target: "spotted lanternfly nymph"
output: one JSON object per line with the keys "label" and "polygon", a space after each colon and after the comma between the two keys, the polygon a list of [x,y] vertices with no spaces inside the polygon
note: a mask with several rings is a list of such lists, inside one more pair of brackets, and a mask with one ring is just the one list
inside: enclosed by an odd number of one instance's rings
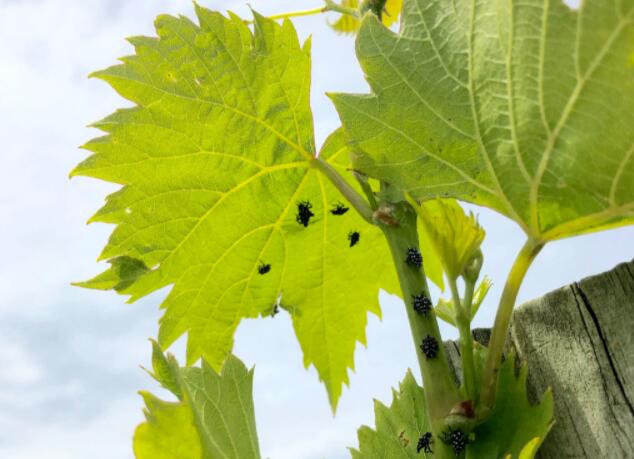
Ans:
{"label": "spotted lanternfly nymph", "polygon": [[331,214],[339,216],[344,215],[349,209],[349,208],[338,202],[334,208],[330,210]]}
{"label": "spotted lanternfly nymph", "polygon": [[443,432],[442,442],[446,444],[451,446],[455,455],[458,456],[465,450],[467,445],[469,441],[467,434],[463,431],[459,429],[454,430],[450,428],[448,432]]}
{"label": "spotted lanternfly nymph", "polygon": [[297,208],[296,221],[305,227],[307,227],[309,223],[310,218],[314,216],[313,212],[311,211],[312,205],[309,201],[301,201],[297,204]]}
{"label": "spotted lanternfly nymph", "polygon": [[266,264],[262,262],[260,262],[260,264],[258,267],[258,271],[260,275],[263,275],[267,273],[271,270],[271,266],[270,264]]}
{"label": "spotted lanternfly nymph", "polygon": [[353,231],[348,234],[349,246],[352,247],[358,243],[360,239],[360,233],[357,231]]}
{"label": "spotted lanternfly nymph", "polygon": [[435,358],[439,351],[439,345],[437,341],[434,337],[427,335],[423,340],[420,348],[423,353],[428,359]]}
{"label": "spotted lanternfly nymph", "polygon": [[423,258],[419,250],[414,247],[410,247],[407,251],[405,262],[410,266],[419,269],[422,265]]}
{"label": "spotted lanternfly nymph", "polygon": [[419,454],[422,449],[425,453],[433,453],[433,451],[431,445],[433,442],[432,434],[431,432],[427,432],[421,436],[418,441],[417,448],[417,454],[418,452]]}
{"label": "spotted lanternfly nymph", "polygon": [[419,295],[412,295],[413,300],[412,302],[414,310],[419,313],[426,315],[431,311],[432,305],[431,301],[423,292]]}

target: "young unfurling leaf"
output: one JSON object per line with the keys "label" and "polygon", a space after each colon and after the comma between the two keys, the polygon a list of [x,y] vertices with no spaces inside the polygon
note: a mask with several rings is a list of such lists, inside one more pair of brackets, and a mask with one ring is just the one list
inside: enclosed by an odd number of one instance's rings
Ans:
{"label": "young unfurling leaf", "polygon": [[421,225],[429,240],[435,254],[439,259],[447,276],[451,279],[455,279],[462,274],[465,268],[478,253],[481,244],[486,234],[473,214],[466,215],[463,209],[455,200],[441,199],[426,201],[419,205],[413,199],[407,198],[417,211]]}

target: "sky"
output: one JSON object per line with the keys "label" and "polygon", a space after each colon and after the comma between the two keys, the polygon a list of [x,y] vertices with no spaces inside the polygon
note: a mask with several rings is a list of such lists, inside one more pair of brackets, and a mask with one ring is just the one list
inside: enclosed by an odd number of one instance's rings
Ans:
{"label": "sky", "polygon": [[[132,458],[131,440],[134,427],[143,420],[140,388],[166,396],[138,366],[150,366],[149,337],[155,336],[164,289],[132,305],[114,293],[84,290],[69,286],[72,281],[87,279],[105,268],[95,261],[112,228],[105,225],[84,223],[116,186],[83,178],[68,180],[68,173],[86,154],[77,147],[98,134],[86,125],[127,104],[101,81],[86,78],[91,71],[106,67],[132,50],[123,37],[142,34],[151,35],[153,18],[160,13],[193,15],[190,0],[0,0],[0,248],[5,260],[0,266],[0,457],[15,459],[69,459]],[[249,366],[256,365],[254,391],[257,423],[263,457],[274,459],[348,458],[346,447],[356,445],[356,429],[362,424],[373,425],[372,398],[390,403],[390,389],[404,376],[406,369],[417,365],[402,304],[397,298],[381,293],[383,318],[369,317],[367,349],[359,345],[355,354],[356,370],[341,399],[336,417],[332,417],[325,391],[313,369],[306,370],[288,316],[281,314],[274,320],[247,320],[238,329],[234,352]],[[634,229],[629,227],[552,243],[543,250],[528,274],[520,294],[520,303],[568,283],[608,269],[634,256]],[[338,125],[338,118],[324,91],[364,92],[368,90],[354,57],[353,40],[333,34],[322,15],[295,20],[301,37],[313,36],[313,72],[312,103],[319,142]],[[521,231],[511,222],[487,210],[474,208],[486,230],[484,272],[494,279],[494,286],[475,321],[475,326],[490,326],[506,273],[523,241]],[[250,0],[252,7],[264,14],[318,6],[318,0]],[[248,15],[246,1],[202,0],[201,5]],[[182,361],[183,339],[171,349]],[[455,331],[442,325],[443,336],[455,339]]]}

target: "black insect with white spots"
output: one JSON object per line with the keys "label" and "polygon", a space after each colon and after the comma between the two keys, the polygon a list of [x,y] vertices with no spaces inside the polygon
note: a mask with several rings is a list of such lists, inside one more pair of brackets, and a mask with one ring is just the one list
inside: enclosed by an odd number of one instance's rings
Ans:
{"label": "black insect with white spots", "polygon": [[409,266],[419,269],[422,265],[423,258],[419,250],[413,247],[408,248],[405,261]]}
{"label": "black insect with white spots", "polygon": [[413,301],[412,300],[413,309],[418,313],[422,314],[426,316],[432,309],[432,303],[430,299],[423,293],[419,295],[412,295]]}
{"label": "black insect with white spots", "polygon": [[267,274],[271,269],[271,265],[263,262],[260,262],[259,266],[258,267],[258,273],[261,275]]}
{"label": "black insect with white spots", "polygon": [[337,203],[334,208],[330,210],[331,214],[334,215],[339,216],[344,215],[347,211],[348,213],[349,208],[340,203]]}
{"label": "black insect with white spots", "polygon": [[439,350],[439,345],[437,341],[433,336],[427,335],[423,340],[420,346],[421,350],[427,359],[435,358],[438,354]]}
{"label": "black insect with white spots", "polygon": [[452,447],[451,448],[457,457],[465,450],[467,445],[469,441],[467,434],[462,430],[449,428],[449,432],[443,432],[442,442]]}
{"label": "black insect with white spots", "polygon": [[353,231],[348,234],[349,246],[352,247],[356,245],[359,242],[360,238],[360,233],[357,231]]}
{"label": "black insect with white spots", "polygon": [[417,454],[418,452],[419,454],[422,449],[425,453],[433,453],[433,451],[431,445],[433,442],[432,433],[430,432],[426,432],[419,438],[417,446]]}
{"label": "black insect with white spots", "polygon": [[311,211],[312,205],[309,201],[301,201],[297,204],[297,208],[296,221],[305,227],[309,225],[310,218],[314,216],[314,213]]}

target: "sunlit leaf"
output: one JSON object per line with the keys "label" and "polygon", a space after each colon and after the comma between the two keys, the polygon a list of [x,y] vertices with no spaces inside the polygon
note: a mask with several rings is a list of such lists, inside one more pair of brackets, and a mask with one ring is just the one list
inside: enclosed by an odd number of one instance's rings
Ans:
{"label": "sunlit leaf", "polygon": [[[241,18],[224,16],[196,5],[199,26],[184,17],[161,16],[155,21],[158,38],[138,37],[130,39],[136,54],[123,58],[121,64],[94,74],[136,105],[116,112],[95,125],[107,134],[84,145],[91,153],[71,174],[93,177],[123,185],[90,220],[117,225],[99,259],[112,261],[112,269],[81,285],[93,288],[113,288],[135,300],[166,286],[172,286],[164,303],[158,340],[164,350],[187,331],[187,364],[192,364],[202,356],[217,371],[232,350],[234,333],[243,318],[271,315],[280,299],[286,310],[292,312],[293,325],[304,355],[305,366],[314,365],[327,390],[334,409],[353,362],[357,342],[364,343],[368,311],[379,315],[378,292],[380,286],[394,292],[395,278],[381,231],[369,225],[353,210],[338,216],[330,212],[339,202],[350,207],[334,186],[313,167],[315,152],[312,116],[309,105],[310,83],[310,41],[301,46],[291,22],[276,23],[256,14],[252,32]],[[355,182],[347,169],[349,158],[340,131],[330,136],[319,156]],[[313,216],[303,226],[297,219],[299,202],[310,203]],[[351,248],[347,235],[354,231],[360,232],[360,242]],[[270,265],[268,271],[259,272],[262,265]]]}
{"label": "sunlit leaf", "polygon": [[517,2],[503,0],[449,1],[404,0],[400,34],[395,34],[367,15],[357,38],[357,55],[373,93],[368,95],[332,95],[354,150],[363,153],[354,166],[370,176],[385,180],[421,201],[439,196],[452,197],[490,207],[514,220],[532,237],[544,241],[634,223],[634,67],[628,64],[634,39],[634,2],[617,0],[584,0],[577,12],[558,0],[529,0]]}
{"label": "sunlit leaf", "polygon": [[[346,34],[356,33],[360,27],[361,21],[355,17],[343,13],[334,23],[330,24],[335,31]],[[403,0],[387,0],[385,7],[385,11],[382,16],[382,23],[388,27],[397,22],[402,8]],[[342,0],[341,5],[342,6],[353,9],[358,9],[359,5],[358,0]]]}

